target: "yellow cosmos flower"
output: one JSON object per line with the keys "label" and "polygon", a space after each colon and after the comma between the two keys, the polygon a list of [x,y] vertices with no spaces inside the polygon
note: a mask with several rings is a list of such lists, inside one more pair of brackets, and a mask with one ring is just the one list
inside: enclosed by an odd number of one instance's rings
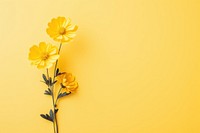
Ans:
{"label": "yellow cosmos flower", "polygon": [[45,42],[41,42],[40,41],[39,46],[37,46],[35,45],[30,48],[29,56],[29,60],[30,60],[32,65],[36,65],[38,69],[46,68],[50,68],[53,64],[59,57],[58,53],[56,52],[58,51],[57,47],[52,45],[53,44],[46,44]]}
{"label": "yellow cosmos flower", "polygon": [[77,89],[78,88],[78,84],[75,80],[75,77],[70,73],[66,73],[59,75],[58,78],[57,77],[59,83],[63,85],[66,89],[67,90],[65,91],[69,93],[70,92],[74,93]]}
{"label": "yellow cosmos flower", "polygon": [[59,42],[68,42],[73,39],[76,35],[75,32],[77,31],[78,27],[79,26],[73,25],[71,23],[71,19],[69,18],[66,19],[65,17],[59,17],[57,18],[53,18],[48,24],[48,28],[46,30],[47,34],[56,41]]}

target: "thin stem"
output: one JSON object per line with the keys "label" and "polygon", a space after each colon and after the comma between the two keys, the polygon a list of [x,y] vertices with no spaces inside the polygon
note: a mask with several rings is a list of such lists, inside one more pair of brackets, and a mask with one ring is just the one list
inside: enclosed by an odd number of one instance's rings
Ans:
{"label": "thin stem", "polygon": [[[55,107],[54,100],[54,96],[53,87],[52,90],[52,100],[53,106],[54,112],[53,110],[54,114],[54,118],[53,122],[54,126],[54,131],[55,133],[59,133],[58,132],[56,128],[55,130],[55,126],[57,129],[57,122],[56,118]],[[55,122],[55,120],[56,120],[56,121]],[[56,132],[56,131],[57,131],[57,132]]]}
{"label": "thin stem", "polygon": [[[58,59],[55,64],[54,72],[54,76],[53,81],[55,81],[56,73],[57,66],[58,62]],[[62,43],[60,43],[59,50],[58,49],[58,54],[60,54]]]}
{"label": "thin stem", "polygon": [[[53,123],[54,133],[56,133],[55,122],[53,120]],[[53,89],[52,92],[52,97],[53,101],[52,99],[53,103],[53,107],[54,106],[54,102]],[[47,71],[47,77],[49,81],[49,73],[48,69],[46,69]],[[51,86],[49,85],[48,86],[51,90]]]}
{"label": "thin stem", "polygon": [[[57,93],[57,97],[60,93],[62,89],[62,86],[59,90],[58,95]],[[57,104],[58,98],[58,96],[55,101],[55,104]]]}
{"label": "thin stem", "polygon": [[49,72],[47,67],[46,71],[47,69],[47,77],[49,80]]}
{"label": "thin stem", "polygon": [[56,133],[55,123],[53,122],[54,133]]}
{"label": "thin stem", "polygon": [[[56,109],[55,108],[57,100],[56,101],[55,103],[54,96],[52,93],[53,103],[54,113],[54,117],[56,128],[57,133],[59,133],[58,124],[57,117],[55,111]],[[55,64],[54,71],[53,83],[54,83],[56,75],[57,66],[58,64],[58,59]],[[62,43],[60,43],[59,50],[58,49],[58,54],[60,54],[60,50],[61,50]],[[52,92],[53,92],[54,86],[53,84],[52,88]]]}
{"label": "thin stem", "polygon": [[[56,113],[55,113],[56,129],[57,129],[57,133],[59,133],[59,129],[58,129],[58,121],[57,121]],[[55,112],[55,111],[54,111]]]}

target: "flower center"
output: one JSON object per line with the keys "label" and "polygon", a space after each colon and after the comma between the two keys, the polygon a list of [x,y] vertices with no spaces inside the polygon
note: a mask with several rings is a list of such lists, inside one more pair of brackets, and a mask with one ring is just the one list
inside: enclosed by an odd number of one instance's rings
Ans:
{"label": "flower center", "polygon": [[66,32],[65,28],[63,27],[62,26],[59,30],[59,33],[62,35],[64,35]]}
{"label": "flower center", "polygon": [[47,60],[49,57],[49,55],[45,53],[44,53],[41,58],[43,59],[41,60]]}

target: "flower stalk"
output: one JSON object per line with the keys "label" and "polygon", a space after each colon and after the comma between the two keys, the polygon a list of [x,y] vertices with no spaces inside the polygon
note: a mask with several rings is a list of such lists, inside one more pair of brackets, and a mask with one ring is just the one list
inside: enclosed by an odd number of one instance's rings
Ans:
{"label": "flower stalk", "polygon": [[[58,107],[58,100],[75,92],[78,87],[78,83],[75,80],[74,76],[70,73],[65,72],[61,72],[59,68],[58,67],[58,63],[60,55],[61,48],[63,44],[63,43],[71,41],[75,36],[77,34],[75,33],[78,28],[78,26],[74,25],[71,24],[71,18],[59,17],[58,18],[54,18],[48,23],[48,27],[46,30],[47,34],[54,40],[60,43],[59,47],[53,45],[48,43],[42,42],[41,41],[37,47],[37,45],[33,45],[30,49],[29,55],[29,59],[31,62],[31,64],[37,66],[38,69],[46,69],[46,74],[42,74],[43,82],[46,84],[47,88],[44,93],[46,95],[51,96],[52,100],[52,104],[53,108],[46,114],[40,114],[41,117],[53,123],[53,125],[54,133],[59,133],[57,114],[59,110]],[[53,65],[54,67],[53,73],[54,74],[50,75],[49,70]],[[57,90],[57,85],[61,87]]]}
{"label": "flower stalk", "polygon": [[[51,88],[48,84],[48,86],[52,92],[52,97],[53,109],[54,107],[54,95],[52,87]],[[55,121],[53,121],[53,123],[54,133],[58,133],[55,125],[56,125]],[[49,70],[47,69],[46,68],[47,72],[47,77],[49,81]],[[55,114],[55,108],[53,112],[54,112],[54,116]],[[55,119],[54,117],[53,119]]]}
{"label": "flower stalk", "polygon": [[[54,118],[55,122],[54,120],[54,126],[56,126],[56,133],[59,133],[58,124],[56,112],[57,100],[57,98],[60,93],[60,90],[57,96],[55,101],[54,99],[54,95],[52,95],[53,106],[54,110]],[[57,60],[55,65],[54,70],[53,82],[55,82],[56,73],[58,62],[58,60]],[[62,44],[63,43],[60,43],[59,50],[58,49],[58,53],[59,55],[61,50]],[[53,84],[52,91],[53,93],[54,91],[53,88],[54,90],[54,86]]]}

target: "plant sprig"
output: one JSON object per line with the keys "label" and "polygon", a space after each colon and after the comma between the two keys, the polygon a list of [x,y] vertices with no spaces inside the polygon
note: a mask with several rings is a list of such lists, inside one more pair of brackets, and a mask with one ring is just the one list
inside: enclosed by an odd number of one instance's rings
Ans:
{"label": "plant sprig", "polygon": [[[62,85],[62,83],[59,85],[61,86],[57,94],[57,96],[53,89],[55,88],[55,84],[57,83],[57,79],[56,81],[55,78],[49,77],[48,71],[47,69],[47,74],[42,74],[43,81],[41,82],[44,82],[47,86],[47,88],[44,93],[46,95],[48,95],[52,97],[53,105],[53,109],[50,109],[49,114],[40,114],[40,116],[46,120],[53,122],[54,127],[56,132],[58,133],[58,126],[57,119],[56,115],[59,109],[57,108],[58,100],[59,99],[63,97],[67,96],[71,94],[71,92],[67,93],[68,92],[62,92],[62,89],[66,87]],[[56,72],[54,76],[56,77],[61,75],[65,73],[66,72],[60,72],[59,67],[58,69],[57,67]],[[53,78],[54,80],[54,81],[52,80]]]}
{"label": "plant sprig", "polygon": [[[60,43],[59,47],[55,46],[50,43],[42,42],[39,43],[39,45],[34,45],[30,48],[29,57],[28,57],[31,62],[31,64],[37,66],[38,69],[46,69],[46,74],[42,74],[42,81],[47,87],[44,92],[45,95],[50,96],[51,96],[52,100],[52,104],[53,108],[49,110],[49,113],[41,114],[40,115],[42,118],[53,123],[54,133],[59,133],[58,127],[58,123],[56,114],[57,114],[59,109],[58,108],[57,103],[58,105],[58,99],[60,99],[71,94],[71,92],[74,92],[78,87],[78,83],[71,79],[69,78],[75,78],[70,74],[65,72],[61,72],[59,68],[57,67],[61,49],[62,45],[62,43],[71,41],[75,36],[77,31],[78,27],[77,25],[73,25],[71,24],[71,20],[70,18],[60,17],[56,17],[58,18],[53,18],[48,24],[48,26],[46,30],[47,34],[55,41]],[[49,72],[49,68],[53,67],[51,66],[54,66],[54,68],[52,76],[50,76]],[[56,90],[56,84],[60,86],[60,90]],[[61,78],[60,77],[64,78],[58,83],[58,78]],[[57,31],[54,30],[56,29]]]}

